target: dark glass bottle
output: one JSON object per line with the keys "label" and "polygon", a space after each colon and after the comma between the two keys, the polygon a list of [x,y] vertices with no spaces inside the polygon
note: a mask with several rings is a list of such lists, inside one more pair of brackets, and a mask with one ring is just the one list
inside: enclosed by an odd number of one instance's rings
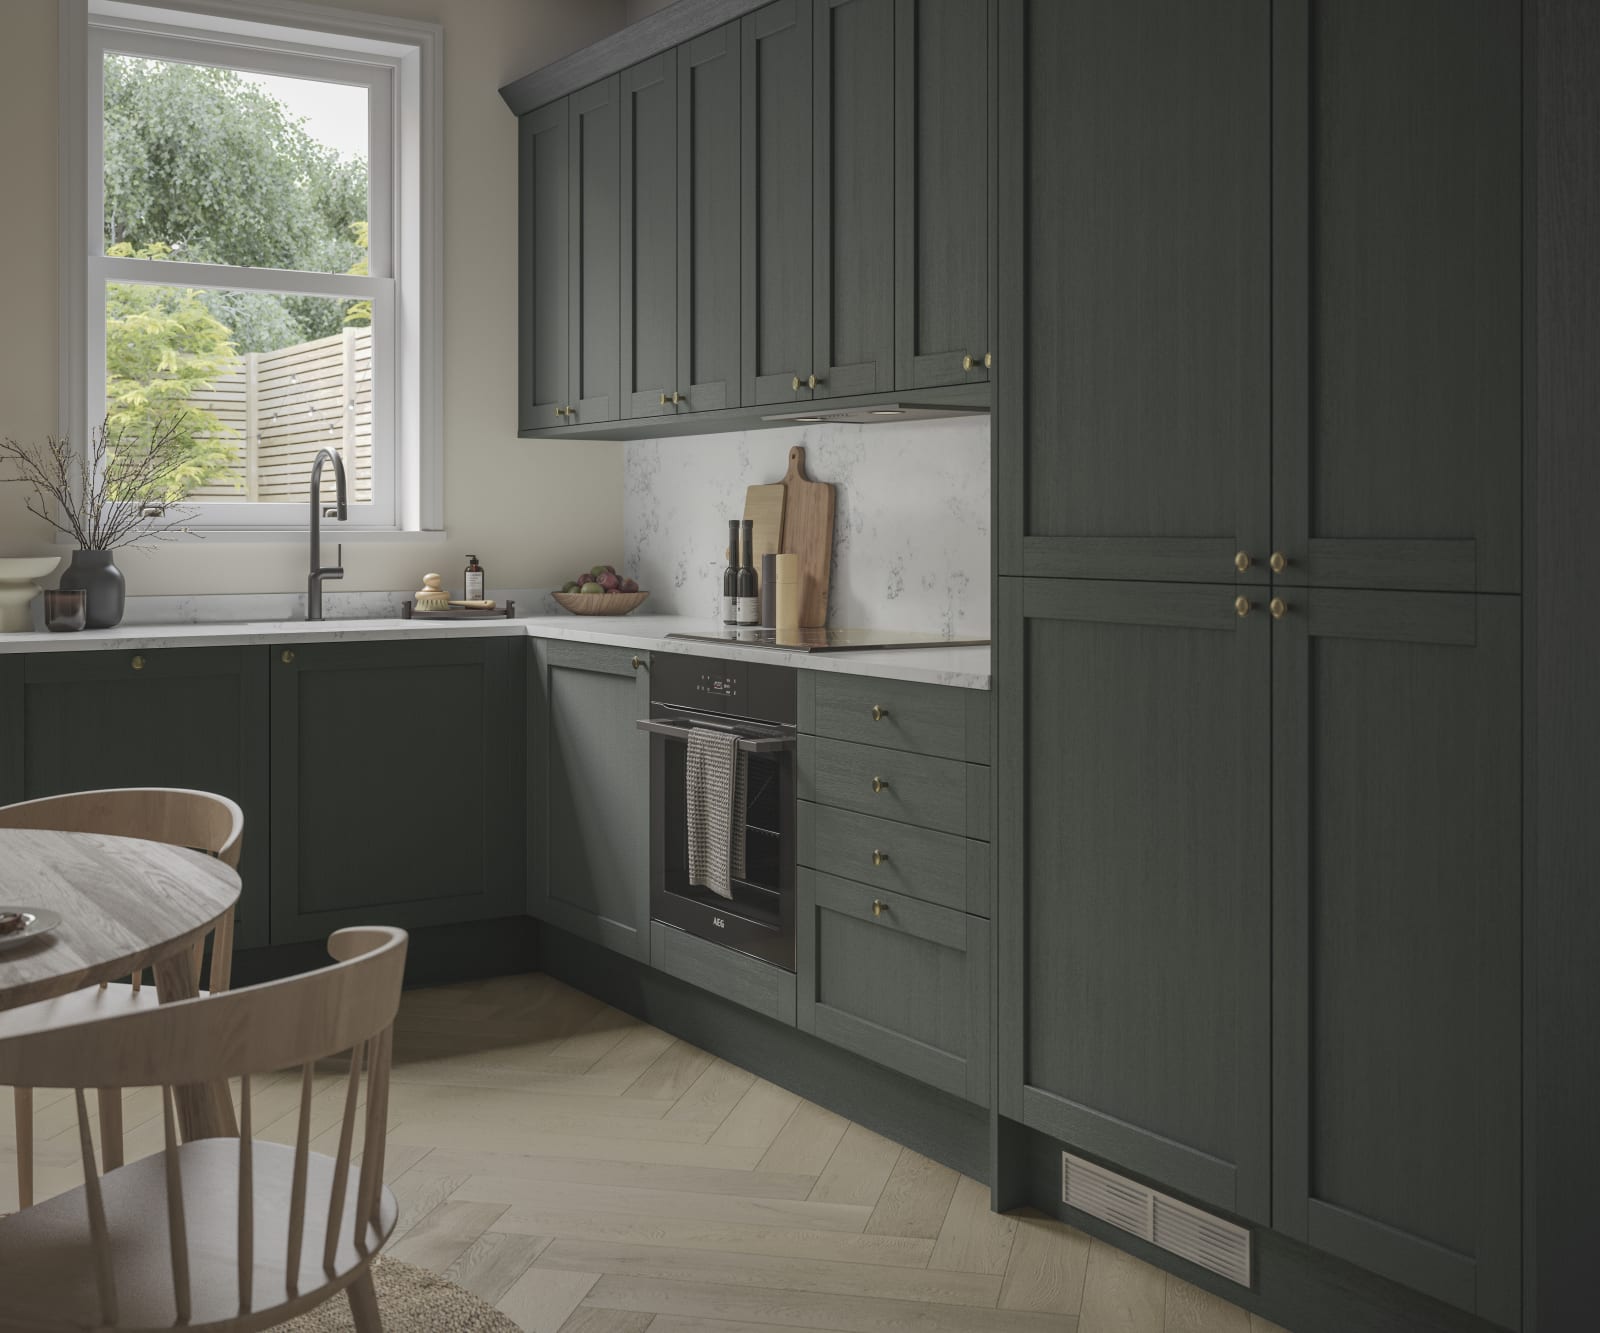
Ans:
{"label": "dark glass bottle", "polygon": [[737,607],[737,590],[738,562],[740,543],[739,520],[730,520],[728,546],[725,553],[728,562],[723,574],[722,597],[722,620],[725,625],[732,626],[738,624]]}
{"label": "dark glass bottle", "polygon": [[736,605],[737,623],[741,626],[758,626],[760,619],[758,580],[754,566],[753,520],[743,520],[742,525],[743,538],[741,558],[736,581]]}
{"label": "dark glass bottle", "polygon": [[485,595],[485,573],[475,554],[467,555],[468,563],[464,572],[464,600],[483,600]]}

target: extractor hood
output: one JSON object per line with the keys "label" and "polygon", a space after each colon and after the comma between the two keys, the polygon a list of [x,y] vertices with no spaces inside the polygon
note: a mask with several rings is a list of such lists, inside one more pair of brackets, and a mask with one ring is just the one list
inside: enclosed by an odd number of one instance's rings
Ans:
{"label": "extractor hood", "polygon": [[988,408],[972,406],[940,405],[920,403],[880,403],[869,406],[838,406],[814,405],[782,413],[762,416],[762,421],[787,424],[838,423],[886,424],[901,421],[921,420],[988,414]]}

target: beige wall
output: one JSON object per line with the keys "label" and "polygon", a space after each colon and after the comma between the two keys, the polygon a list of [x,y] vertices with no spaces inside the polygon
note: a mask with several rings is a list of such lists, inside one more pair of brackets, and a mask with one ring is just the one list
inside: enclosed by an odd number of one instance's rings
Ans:
{"label": "beige wall", "polygon": [[[480,554],[494,587],[556,587],[574,565],[622,558],[621,446],[520,442],[516,436],[516,126],[496,89],[512,79],[614,31],[624,19],[623,0],[340,0],[342,6],[443,23],[445,34],[445,286],[444,321],[445,541],[355,542],[346,545],[344,590],[415,590],[425,571],[459,572],[464,551]],[[31,440],[56,429],[58,292],[56,242],[56,0],[7,0],[0,8],[0,240],[0,434]],[[306,550],[303,534],[276,543],[190,542],[119,556],[132,595],[296,590],[304,586]],[[22,487],[0,484],[0,555],[67,553],[25,509]]]}

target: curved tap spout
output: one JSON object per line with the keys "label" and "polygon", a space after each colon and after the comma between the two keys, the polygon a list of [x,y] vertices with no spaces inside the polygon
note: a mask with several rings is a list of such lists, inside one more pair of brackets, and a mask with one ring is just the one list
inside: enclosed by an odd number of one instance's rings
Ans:
{"label": "curved tap spout", "polygon": [[324,446],[317,455],[312,465],[309,490],[310,506],[310,567],[308,581],[306,619],[318,621],[322,620],[322,584],[325,579],[343,578],[341,543],[334,566],[323,566],[321,554],[321,520],[324,515],[321,500],[321,483],[324,464],[331,462],[334,468],[336,491],[336,505],[326,515],[344,522],[348,518],[346,476],[342,460],[336,452]]}

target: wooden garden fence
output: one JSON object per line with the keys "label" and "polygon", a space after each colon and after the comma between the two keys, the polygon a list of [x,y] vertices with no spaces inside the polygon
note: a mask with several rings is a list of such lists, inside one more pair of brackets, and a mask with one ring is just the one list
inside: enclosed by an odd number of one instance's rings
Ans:
{"label": "wooden garden fence", "polygon": [[312,461],[321,447],[332,447],[345,461],[350,502],[370,502],[372,479],[372,393],[371,328],[349,328],[336,335],[268,352],[247,354],[239,359],[237,370],[217,378],[211,389],[192,396],[192,406],[214,413],[222,423],[225,437],[239,444],[232,476],[193,492],[191,498],[212,501],[304,501]]}

